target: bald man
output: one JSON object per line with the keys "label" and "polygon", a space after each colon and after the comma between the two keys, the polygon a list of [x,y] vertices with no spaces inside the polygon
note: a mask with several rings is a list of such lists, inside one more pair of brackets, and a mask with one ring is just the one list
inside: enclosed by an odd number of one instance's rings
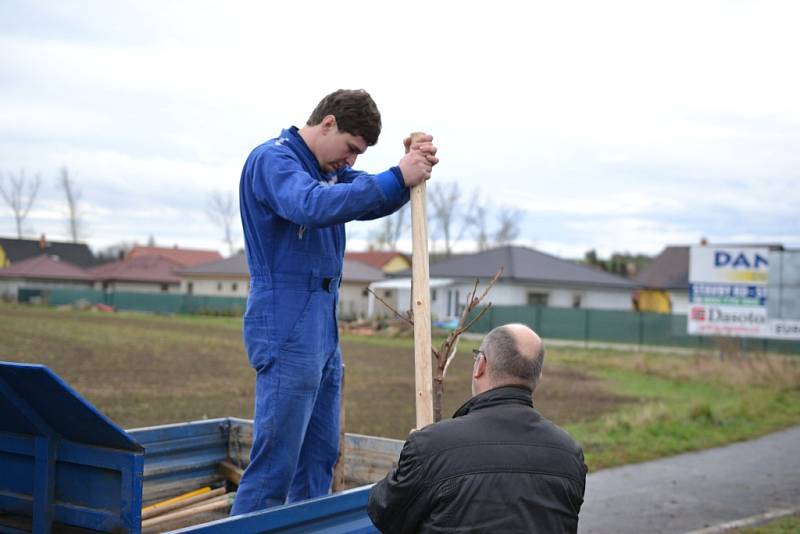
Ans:
{"label": "bald man", "polygon": [[585,488],[586,466],[581,448],[567,433],[540,415],[533,407],[532,397],[542,374],[545,347],[538,335],[525,325],[510,324],[493,329],[476,350],[472,378],[473,397],[457,410],[452,419],[433,424],[411,434],[404,446],[397,467],[371,489],[368,510],[373,523],[384,533],[435,532],[500,532],[551,533],[576,532]]}

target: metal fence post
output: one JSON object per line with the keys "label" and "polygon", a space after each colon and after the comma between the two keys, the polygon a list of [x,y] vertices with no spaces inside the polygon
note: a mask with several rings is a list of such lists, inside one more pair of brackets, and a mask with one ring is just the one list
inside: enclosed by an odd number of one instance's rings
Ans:
{"label": "metal fence post", "polygon": [[638,320],[638,348],[640,352],[643,344],[644,334],[644,314],[640,312],[637,312]]}
{"label": "metal fence post", "polygon": [[584,342],[585,348],[589,348],[590,330],[591,312],[590,308],[585,310],[584,333]]}

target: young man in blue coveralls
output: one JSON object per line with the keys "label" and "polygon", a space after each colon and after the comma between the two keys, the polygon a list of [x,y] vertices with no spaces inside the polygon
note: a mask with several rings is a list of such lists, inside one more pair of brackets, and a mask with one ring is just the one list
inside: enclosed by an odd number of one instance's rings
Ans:
{"label": "young man in blue coveralls", "polygon": [[391,214],[409,200],[409,188],[430,178],[432,168],[438,161],[431,136],[424,136],[411,146],[409,138],[404,141],[409,150],[396,166],[374,175],[351,169],[358,155],[377,142],[381,127],[380,113],[370,95],[362,90],[339,90],[322,99],[303,128],[284,129],[279,136],[255,148],[246,160],[240,183],[240,204],[251,283],[243,325],[244,341],[250,363],[256,371],[254,433],[250,464],[244,472],[231,513],[240,514],[327,494],[338,451],[340,393],[342,366],[335,315],[345,247],[345,223],[354,219],[367,220]]}

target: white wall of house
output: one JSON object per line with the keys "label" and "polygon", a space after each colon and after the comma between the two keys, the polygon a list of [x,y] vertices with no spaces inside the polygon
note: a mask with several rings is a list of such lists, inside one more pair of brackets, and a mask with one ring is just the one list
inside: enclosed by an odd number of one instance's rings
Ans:
{"label": "white wall of house", "polygon": [[341,320],[348,320],[366,317],[368,309],[368,296],[367,289],[370,283],[364,282],[343,282],[339,289],[338,316]]}
{"label": "white wall of house", "polygon": [[592,289],[584,292],[585,296],[580,307],[583,308],[605,310],[611,310],[634,311],[632,299],[634,291],[630,290],[598,289]]}
{"label": "white wall of house", "polygon": [[668,291],[669,296],[672,304],[671,314],[688,314],[689,302],[688,289],[679,291],[673,290]]}
{"label": "white wall of house", "polygon": [[127,292],[136,293],[151,293],[180,294],[180,283],[165,284],[150,282],[128,282],[112,281],[107,283],[101,282],[95,282],[93,288],[99,290],[109,292],[116,292],[123,293]]}
{"label": "white wall of house", "polygon": [[[632,290],[622,289],[549,287],[540,285],[529,285],[500,282],[494,286],[485,300],[499,306],[517,305],[522,306],[537,304],[552,307],[556,307],[632,311]],[[444,287],[431,287],[431,314],[434,319],[443,319],[459,315],[466,304],[467,295],[474,288],[473,284],[457,282]],[[401,310],[409,309],[409,289],[399,289],[395,300],[390,302]],[[488,281],[482,280],[477,293],[481,294]]]}
{"label": "white wall of house", "polygon": [[[378,296],[399,311],[404,312],[409,309],[410,302],[408,290],[402,290],[387,288],[374,289]],[[391,318],[395,316],[393,312],[372,296],[374,300],[372,313],[370,316],[368,303],[365,311],[365,316],[372,317],[382,317]],[[403,298],[397,297],[401,292],[404,296]],[[367,301],[369,303],[370,295],[367,295]]]}
{"label": "white wall of house", "polygon": [[183,293],[202,296],[237,297],[247,297],[249,289],[249,278],[233,277],[201,278],[185,277],[181,279],[180,292]]}

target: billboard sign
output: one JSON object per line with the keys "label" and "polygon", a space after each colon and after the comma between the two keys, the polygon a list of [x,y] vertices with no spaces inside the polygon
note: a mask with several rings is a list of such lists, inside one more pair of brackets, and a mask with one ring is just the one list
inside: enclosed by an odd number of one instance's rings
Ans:
{"label": "billboard sign", "polygon": [[768,313],[768,284],[770,276],[770,250],[765,247],[727,247],[693,246],[690,253],[689,288],[688,334],[698,335],[745,337],[762,337],[792,339],[800,339],[800,321],[770,317]]}

